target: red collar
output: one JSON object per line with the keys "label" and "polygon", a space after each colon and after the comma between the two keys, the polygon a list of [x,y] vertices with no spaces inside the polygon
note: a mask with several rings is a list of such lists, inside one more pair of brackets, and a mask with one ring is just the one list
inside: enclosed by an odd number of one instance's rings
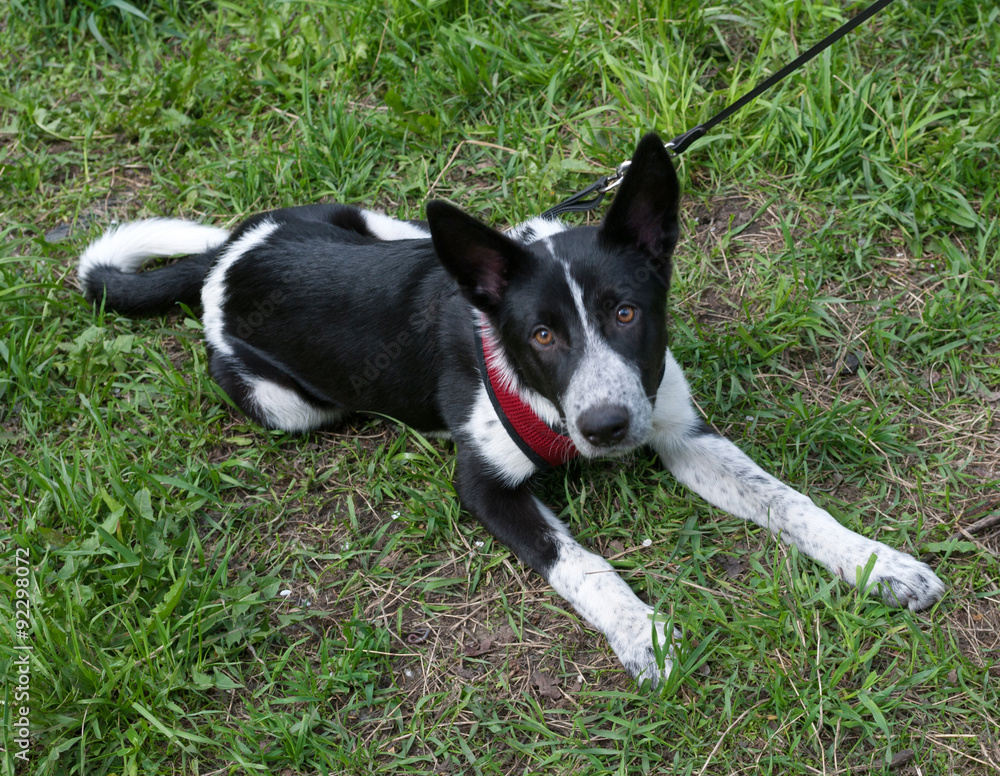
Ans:
{"label": "red collar", "polygon": [[504,377],[497,364],[498,360],[492,338],[481,334],[481,329],[488,331],[488,325],[485,316],[480,315],[480,325],[475,327],[478,361],[483,382],[497,415],[512,439],[531,461],[541,468],[559,466],[576,457],[579,453],[570,437],[557,433],[534,412],[529,405],[512,387],[509,380]]}

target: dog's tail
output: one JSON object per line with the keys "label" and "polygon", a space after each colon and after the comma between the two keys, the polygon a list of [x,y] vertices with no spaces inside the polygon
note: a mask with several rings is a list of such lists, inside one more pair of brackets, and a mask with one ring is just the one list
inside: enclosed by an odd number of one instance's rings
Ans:
{"label": "dog's tail", "polygon": [[[98,303],[103,299],[107,309],[129,315],[150,315],[165,312],[178,303],[194,306],[199,305],[202,284],[221,246],[229,237],[227,230],[176,219],[151,219],[126,224],[113,228],[88,246],[81,256],[78,271],[79,283],[87,298]],[[142,273],[136,272],[150,259],[186,256],[182,261]]]}

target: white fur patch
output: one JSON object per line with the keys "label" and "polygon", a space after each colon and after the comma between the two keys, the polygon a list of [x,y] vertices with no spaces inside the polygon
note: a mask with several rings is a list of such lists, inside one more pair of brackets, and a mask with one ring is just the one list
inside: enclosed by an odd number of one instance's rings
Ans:
{"label": "white fur patch", "polygon": [[263,378],[245,377],[245,381],[251,388],[251,399],[265,419],[269,427],[297,433],[310,431],[338,421],[343,414],[335,410],[319,408],[305,400],[296,392]]}
{"label": "white fur patch", "polygon": [[415,224],[392,218],[383,214],[367,210],[360,210],[367,227],[378,239],[389,241],[417,239],[426,239],[430,237],[430,232]]}
{"label": "white fur patch", "polygon": [[224,338],[224,318],[222,309],[226,298],[225,276],[228,270],[248,251],[264,242],[277,228],[277,224],[269,220],[264,220],[245,232],[234,242],[225,248],[207,276],[203,286],[201,298],[203,310],[202,317],[204,336],[211,347],[221,354],[232,355],[232,349]]}
{"label": "white fur patch", "polygon": [[536,467],[509,435],[498,417],[484,386],[480,384],[477,389],[476,397],[469,417],[462,428],[463,436],[470,440],[479,455],[485,462],[493,474],[503,480],[506,485],[513,487],[523,482],[536,472]]}
{"label": "white fur patch", "polygon": [[691,402],[690,391],[685,375],[668,348],[665,355],[664,374],[657,391],[654,405],[650,440],[655,446],[682,444],[689,431],[698,426],[699,418]]}
{"label": "white fur patch", "polygon": [[565,231],[569,228],[560,221],[555,219],[545,219],[541,217],[534,217],[513,227],[505,234],[511,239],[524,244],[528,244],[540,239],[546,239],[554,235]]}
{"label": "white fur patch", "polygon": [[78,269],[78,280],[81,286],[85,285],[87,277],[94,266],[109,266],[128,273],[136,272],[143,264],[152,259],[199,254],[224,242],[230,236],[226,230],[179,219],[154,218],[124,224],[110,229],[86,248],[80,258]]}

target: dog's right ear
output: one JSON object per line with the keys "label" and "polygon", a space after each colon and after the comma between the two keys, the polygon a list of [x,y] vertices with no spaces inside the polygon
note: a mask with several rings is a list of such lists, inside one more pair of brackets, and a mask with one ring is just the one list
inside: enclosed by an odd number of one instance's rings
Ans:
{"label": "dog's right ear", "polygon": [[495,313],[499,308],[511,277],[529,256],[522,246],[455,207],[442,201],[430,201],[425,208],[434,247],[443,266],[456,280],[463,295],[472,305],[488,314]]}

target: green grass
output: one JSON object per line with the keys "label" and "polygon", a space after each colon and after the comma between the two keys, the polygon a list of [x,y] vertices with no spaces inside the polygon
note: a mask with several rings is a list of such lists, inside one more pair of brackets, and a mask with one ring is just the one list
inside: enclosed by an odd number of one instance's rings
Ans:
{"label": "green grass", "polygon": [[[538,490],[580,536],[686,630],[679,670],[663,692],[636,687],[599,637],[460,510],[452,485],[452,447],[373,420],[305,439],[263,432],[233,412],[208,376],[197,321],[185,313],[139,322],[91,309],[75,289],[75,256],[111,221],[170,214],[225,225],[260,209],[337,198],[416,218],[428,197],[444,197],[498,225],[536,215],[628,157],[638,136],[653,128],[670,137],[707,118],[861,7],[817,2],[485,2],[370,0],[359,3],[9,0],[0,28],[0,684],[5,742],[1,772],[43,774],[463,774],[842,774],[991,774],[1000,766],[999,527],[969,528],[1000,510],[1000,209],[998,199],[1000,12],[986,2],[899,2],[684,154],[685,224],[671,306],[672,342],[707,417],[767,469],[810,494],[850,527],[928,559],[950,586],[943,602],[918,616],[862,599],[803,557],[691,496],[644,454],[622,464],[573,465],[542,479]],[[32,732],[27,762],[15,758],[14,726],[26,702]],[[31,646],[29,699],[17,701],[19,647]],[[27,589],[32,623],[24,640],[16,632],[18,591]]]}

